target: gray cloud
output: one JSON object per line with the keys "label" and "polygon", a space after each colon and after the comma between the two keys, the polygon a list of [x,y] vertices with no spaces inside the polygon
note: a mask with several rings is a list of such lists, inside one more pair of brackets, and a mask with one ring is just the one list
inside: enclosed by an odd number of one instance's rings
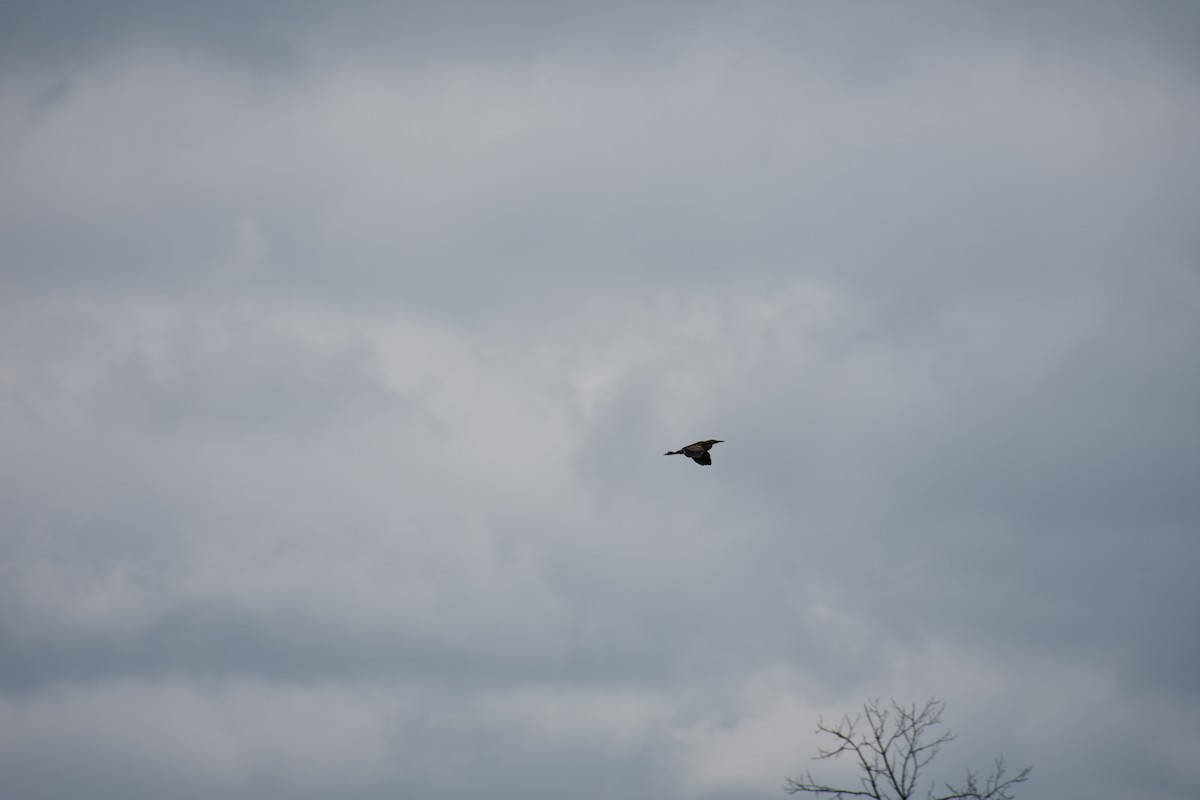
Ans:
{"label": "gray cloud", "polygon": [[[1200,113],[1191,4],[920,5],[885,11],[767,3],[576,7],[556,3],[287,5],[260,2],[190,10],[146,3],[6,5],[0,32],[0,690],[0,769],[22,797],[74,797],[85,787],[130,797],[459,796],[737,798],[770,794],[815,751],[812,726],[873,696],[945,697],[959,739],[938,763],[947,778],[1000,752],[1037,768],[1021,797],[1192,797],[1198,785],[1196,540],[1199,277],[1194,223],[1200,172],[1192,137]],[[727,440],[704,470],[659,454],[707,435]]]}

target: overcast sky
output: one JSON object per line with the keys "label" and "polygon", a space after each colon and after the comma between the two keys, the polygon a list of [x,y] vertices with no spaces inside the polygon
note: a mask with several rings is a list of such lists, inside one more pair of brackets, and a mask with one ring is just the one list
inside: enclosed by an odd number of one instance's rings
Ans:
{"label": "overcast sky", "polygon": [[[818,721],[853,711],[869,698],[943,699],[955,740],[930,774],[951,781],[1001,755],[1035,770],[1020,799],[1191,800],[1200,795],[1200,20],[1195,2],[886,3],[848,2],[192,2],[0,2],[0,784],[13,799],[309,798],[746,800],[781,796],[783,778],[813,767]],[[721,439],[709,468],[661,453],[703,438]]]}

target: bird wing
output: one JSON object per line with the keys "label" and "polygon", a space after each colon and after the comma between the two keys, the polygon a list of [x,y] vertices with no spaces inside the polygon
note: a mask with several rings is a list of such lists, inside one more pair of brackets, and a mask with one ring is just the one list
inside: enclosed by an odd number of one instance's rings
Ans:
{"label": "bird wing", "polygon": [[712,465],[711,457],[709,453],[705,451],[701,451],[698,453],[688,455],[697,463],[703,465]]}

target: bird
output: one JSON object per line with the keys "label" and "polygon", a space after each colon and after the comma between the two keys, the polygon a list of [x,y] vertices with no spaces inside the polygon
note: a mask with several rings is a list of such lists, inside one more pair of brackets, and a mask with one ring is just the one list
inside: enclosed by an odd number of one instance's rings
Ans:
{"label": "bird", "polygon": [[714,445],[723,441],[710,439],[694,443],[675,451],[668,451],[663,455],[670,455],[681,454],[686,456],[699,465],[711,465],[712,461],[709,451]]}

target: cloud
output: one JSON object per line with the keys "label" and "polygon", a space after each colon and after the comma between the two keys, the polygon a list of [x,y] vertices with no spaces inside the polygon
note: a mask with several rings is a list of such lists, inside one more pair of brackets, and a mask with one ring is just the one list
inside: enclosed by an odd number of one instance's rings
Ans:
{"label": "cloud", "polygon": [[[1027,795],[1186,798],[1194,794],[1195,563],[1198,243],[1190,216],[1200,183],[1192,138],[1200,110],[1194,59],[1182,44],[1196,17],[1182,6],[1091,5],[1084,25],[1069,6],[1024,6],[1004,18],[970,7],[853,13],[836,7],[665,5],[661,8],[355,4],[341,12],[261,2],[203,13],[117,2],[103,15],[67,3],[10,9],[0,79],[0,769],[25,796],[66,797],[97,785],[122,796],[467,796],[483,785],[502,797],[746,797],[808,766],[814,721],[851,712],[868,696],[943,697],[958,740],[938,763],[947,779],[1000,753],[1036,769]],[[707,436],[724,439],[705,469],[660,454]]]}

